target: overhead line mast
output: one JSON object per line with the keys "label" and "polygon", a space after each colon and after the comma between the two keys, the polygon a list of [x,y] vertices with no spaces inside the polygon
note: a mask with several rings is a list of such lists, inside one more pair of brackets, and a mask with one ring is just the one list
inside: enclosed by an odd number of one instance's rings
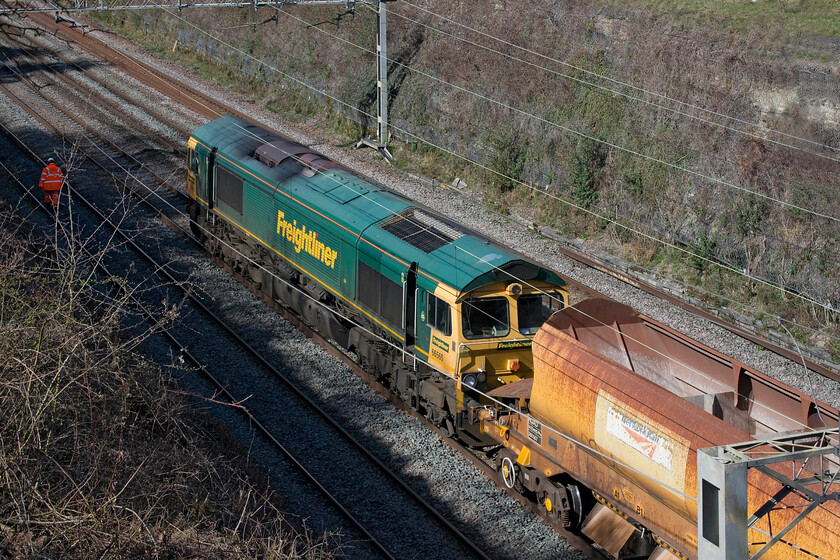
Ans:
{"label": "overhead line mast", "polygon": [[[0,15],[6,15],[33,12],[56,12],[56,18],[58,22],[60,12],[77,12],[161,8],[175,8],[180,11],[185,8],[236,7],[252,7],[256,10],[263,6],[278,8],[288,6],[329,5],[344,5],[348,13],[354,13],[356,3],[368,6],[377,13],[376,51],[377,55],[376,77],[377,95],[377,139],[362,138],[355,147],[369,146],[377,150],[390,165],[394,160],[387,147],[390,137],[388,130],[387,23],[387,3],[394,0],[296,0],[268,1],[256,0],[236,2],[227,1],[186,3],[180,0],[170,3],[147,2],[105,5],[101,0],[95,6],[88,6],[88,0],[75,0],[72,7],[58,4],[48,7],[25,6],[0,8]],[[279,24],[279,13],[272,18]]]}
{"label": "overhead line mast", "polygon": [[377,140],[361,139],[355,147],[367,146],[376,149],[389,163],[393,163],[393,158],[387,148],[387,144],[390,139],[388,131],[388,92],[387,69],[387,12],[386,5],[389,0],[377,0],[376,4],[377,22],[377,102],[378,109],[377,124]]}
{"label": "overhead line mast", "polygon": [[[757,560],[775,544],[784,541],[784,536],[813,509],[828,501],[840,501],[840,485],[838,428],[787,434],[776,434],[741,443],[725,445],[699,450],[697,455],[698,469],[698,560]],[[780,490],[754,511],[750,509],[748,474],[749,468],[758,470],[779,482]],[[785,524],[769,522],[773,510],[798,508],[798,515]],[[763,520],[770,529],[762,542],[750,542],[751,532]],[[792,501],[782,504],[782,499],[791,495]],[[749,552],[750,546],[761,549],[753,554]]]}

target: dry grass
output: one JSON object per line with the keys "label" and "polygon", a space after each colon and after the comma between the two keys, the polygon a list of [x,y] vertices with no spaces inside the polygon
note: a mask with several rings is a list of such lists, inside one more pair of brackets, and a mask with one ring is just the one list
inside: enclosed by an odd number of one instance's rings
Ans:
{"label": "dry grass", "polygon": [[[207,428],[195,423],[196,414],[188,400],[161,371],[134,352],[137,344],[150,333],[129,336],[121,326],[128,311],[125,297],[112,281],[105,284],[83,274],[77,256],[47,245],[38,245],[0,226],[0,488],[0,558],[330,558],[326,540],[291,530],[278,512],[272,491],[248,476],[211,438]],[[0,225],[21,222],[0,212]]]}

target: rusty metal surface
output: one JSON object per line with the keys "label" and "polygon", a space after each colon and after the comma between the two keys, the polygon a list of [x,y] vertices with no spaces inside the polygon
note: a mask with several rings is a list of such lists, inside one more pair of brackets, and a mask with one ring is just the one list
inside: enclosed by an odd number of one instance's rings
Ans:
{"label": "rusty metal surface", "polygon": [[[820,406],[824,419],[836,424],[837,412],[773,380],[641,316],[625,305],[595,300],[555,314],[533,340],[535,375],[530,404],[531,413],[555,430],[585,444],[587,448],[551,450],[542,444],[541,451],[561,462],[566,470],[608,499],[628,515],[654,528],[672,544],[696,558],[696,449],[748,440],[752,432],[800,430],[815,419],[806,412],[813,406]],[[831,559],[840,548],[840,505],[832,502],[815,511],[789,534],[789,539],[805,549]],[[750,476],[750,507],[755,509],[779,489],[779,485],[757,471]],[[786,546],[776,546],[765,557],[780,559],[809,557]],[[679,517],[694,527],[694,535],[673,530]],[[794,516],[793,509],[775,512],[774,525]],[[759,400],[774,408],[765,410]],[[676,364],[669,357],[679,356]]]}
{"label": "rusty metal surface", "polygon": [[489,392],[488,395],[497,398],[529,398],[531,394],[533,383],[533,378],[528,378],[504,385],[501,386]]}
{"label": "rusty metal surface", "polygon": [[[690,303],[668,292],[651,285],[634,277],[611,268],[585,254],[566,247],[563,242],[558,242],[555,247],[560,253],[574,260],[637,288],[656,297],[666,301],[695,315],[718,325],[734,334],[798,363],[802,361],[800,353],[781,345],[722,318],[709,310]],[[807,368],[832,380],[840,382],[840,372],[822,363],[806,357],[805,361]],[[580,283],[567,278],[567,285],[574,288],[589,297],[607,298],[607,297]],[[547,238],[558,240],[555,232],[549,228],[539,227],[538,231]]]}
{"label": "rusty metal surface", "polygon": [[697,406],[717,415],[729,423],[752,436],[798,430],[805,426],[813,428],[835,427],[838,421],[837,411],[803,392],[796,390],[634,311],[631,307],[607,300],[593,299],[580,302],[566,312],[557,314],[550,320],[553,326],[583,343],[599,354],[629,369]]}

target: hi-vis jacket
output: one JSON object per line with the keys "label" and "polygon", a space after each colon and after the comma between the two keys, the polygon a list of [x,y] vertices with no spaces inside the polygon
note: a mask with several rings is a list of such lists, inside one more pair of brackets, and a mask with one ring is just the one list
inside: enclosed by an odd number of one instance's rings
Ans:
{"label": "hi-vis jacket", "polygon": [[59,191],[63,185],[64,179],[64,175],[60,168],[53,162],[51,162],[43,169],[39,184],[40,188],[46,191]]}

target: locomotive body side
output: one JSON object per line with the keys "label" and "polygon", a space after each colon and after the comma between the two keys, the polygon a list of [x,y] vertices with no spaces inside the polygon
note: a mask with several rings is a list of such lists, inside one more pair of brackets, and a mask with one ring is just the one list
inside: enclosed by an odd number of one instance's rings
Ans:
{"label": "locomotive body side", "polygon": [[[378,184],[357,175],[309,149],[235,117],[223,117],[199,127],[190,138],[187,184],[192,201],[189,208],[193,230],[213,251],[260,283],[264,291],[299,312],[314,326],[359,355],[364,365],[437,423],[454,430],[468,424],[477,427],[477,417],[469,414],[480,406],[474,389],[492,388],[531,375],[530,342],[537,329],[551,312],[568,304],[568,291],[559,276]],[[371,336],[346,321],[318,311],[318,305],[339,311],[404,351],[431,365],[409,370],[395,348],[383,349]],[[313,302],[272,277],[275,273],[301,288]],[[239,252],[263,264],[270,274],[247,262]]]}

